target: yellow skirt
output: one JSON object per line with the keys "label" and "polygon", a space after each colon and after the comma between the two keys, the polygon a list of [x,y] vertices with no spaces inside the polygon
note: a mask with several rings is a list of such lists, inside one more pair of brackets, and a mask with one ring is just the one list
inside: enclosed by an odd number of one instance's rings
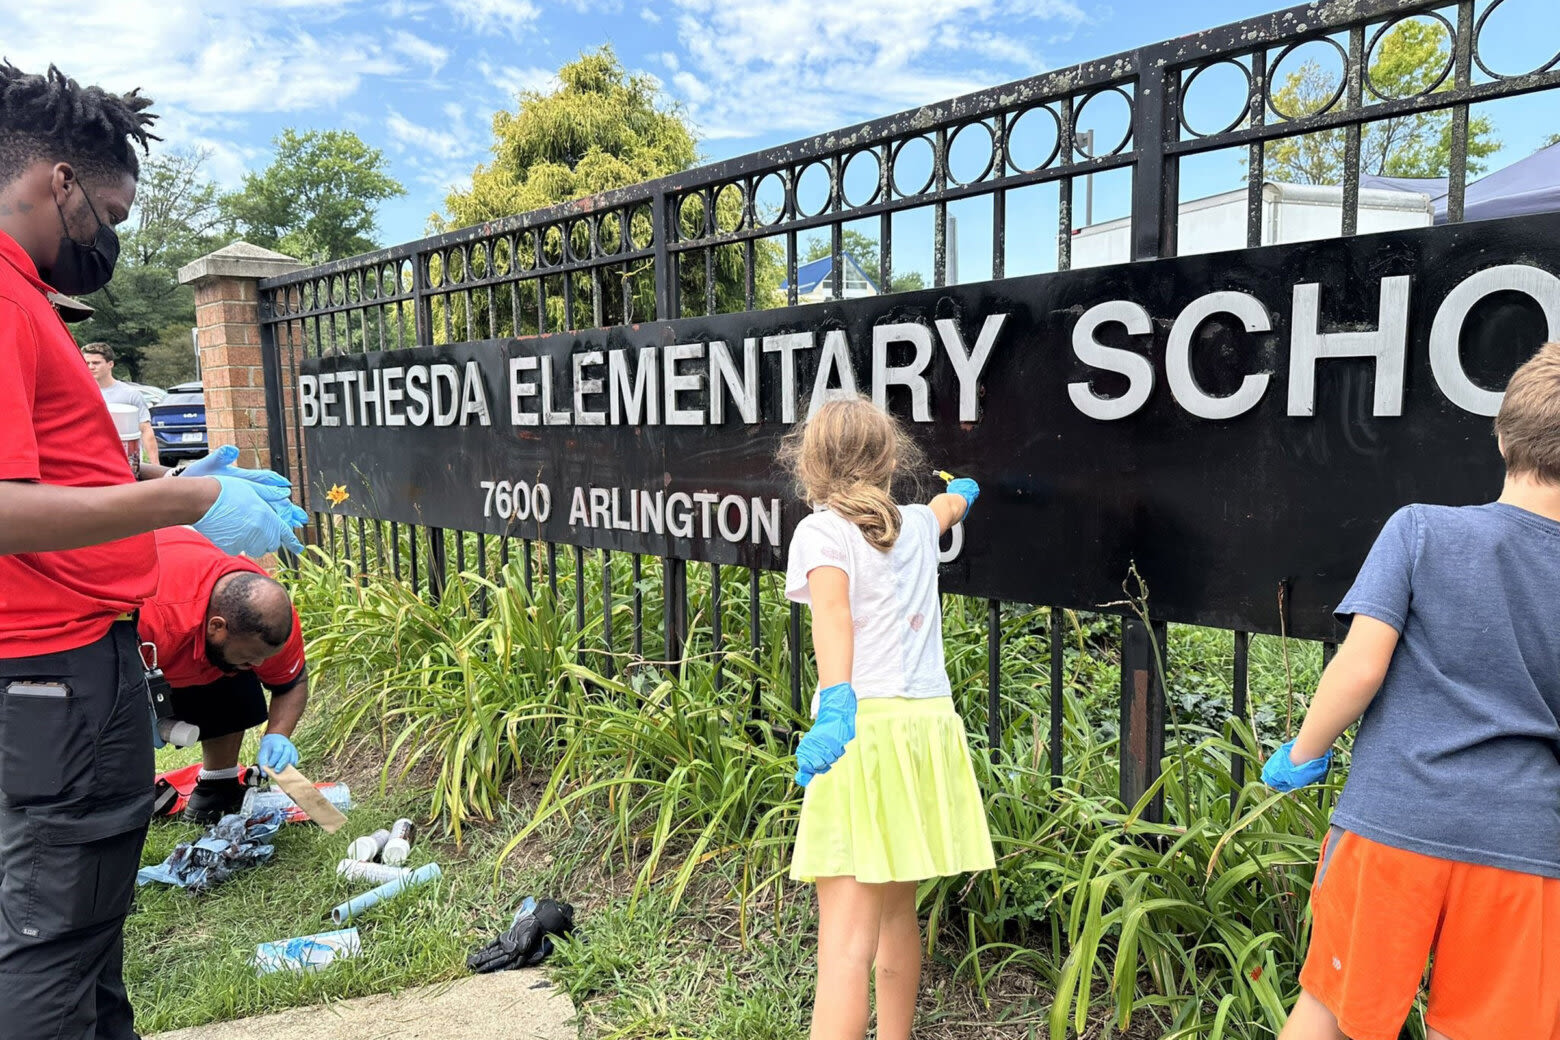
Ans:
{"label": "yellow skirt", "polygon": [[858,701],[855,737],[829,772],[814,778],[806,789],[791,869],[791,879],[810,882],[819,877],[851,876],[864,883],[915,881],[993,868],[994,856],[982,796],[976,783],[963,722],[950,699],[869,698]]}

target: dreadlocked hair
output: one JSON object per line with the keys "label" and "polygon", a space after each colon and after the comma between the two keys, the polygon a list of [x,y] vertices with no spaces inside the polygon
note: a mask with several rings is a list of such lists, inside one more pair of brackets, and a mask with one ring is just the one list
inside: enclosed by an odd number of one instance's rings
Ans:
{"label": "dreadlocked hair", "polygon": [[140,175],[136,146],[148,153],[151,140],[161,140],[148,130],[158,116],[146,110],[154,103],[137,89],[122,95],[111,94],[96,86],[83,87],[51,65],[45,75],[24,73],[8,61],[0,61],[0,183],[10,183],[35,161],[67,162],[86,176]]}
{"label": "dreadlocked hair", "polygon": [[810,418],[793,429],[783,440],[778,459],[789,469],[806,501],[826,506],[858,527],[870,545],[885,552],[897,542],[903,519],[889,492],[896,475],[912,477],[924,467],[923,454],[898,421],[863,396],[830,400]]}

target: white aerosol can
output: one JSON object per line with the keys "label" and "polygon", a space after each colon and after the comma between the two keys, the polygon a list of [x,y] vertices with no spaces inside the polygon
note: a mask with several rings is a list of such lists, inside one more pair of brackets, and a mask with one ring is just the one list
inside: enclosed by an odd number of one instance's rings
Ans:
{"label": "white aerosol can", "polygon": [[385,864],[398,867],[406,862],[416,835],[416,826],[410,819],[402,818],[395,821],[390,829],[390,836],[383,850],[382,859]]}

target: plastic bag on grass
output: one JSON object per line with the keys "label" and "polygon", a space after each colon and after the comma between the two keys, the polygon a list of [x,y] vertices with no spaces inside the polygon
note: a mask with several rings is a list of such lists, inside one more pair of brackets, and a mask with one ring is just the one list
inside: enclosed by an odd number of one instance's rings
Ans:
{"label": "plastic bag on grass", "polygon": [[200,892],[226,880],[234,874],[267,862],[275,852],[271,840],[283,824],[283,812],[272,810],[249,816],[230,814],[208,828],[203,836],[195,841],[179,843],[161,864],[142,868],[137,874],[137,884],[160,883]]}

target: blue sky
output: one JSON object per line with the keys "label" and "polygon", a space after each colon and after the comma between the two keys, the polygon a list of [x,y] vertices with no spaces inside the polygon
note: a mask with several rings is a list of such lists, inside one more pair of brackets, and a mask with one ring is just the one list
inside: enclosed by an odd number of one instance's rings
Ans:
{"label": "blue sky", "polygon": [[[22,68],[39,69],[52,61],[80,80],[119,90],[139,85],[158,100],[168,145],[208,149],[210,175],[229,185],[269,160],[269,140],[283,128],[349,128],[384,152],[409,194],[381,209],[381,237],[388,243],[422,236],[426,219],[488,154],[491,115],[521,89],[546,89],[556,68],[585,49],[611,42],[629,68],[653,74],[699,126],[706,158],[719,159],[1275,9],[1273,0],[856,0],[840,3],[801,0],[228,0],[82,0],[63,7],[29,4],[12,11],[2,51]],[[1490,22],[1485,56],[1507,69],[1540,65],[1560,47],[1560,5],[1553,0],[1505,0]],[[1505,146],[1495,165],[1525,156],[1560,125],[1553,95],[1490,107]],[[1184,171],[1185,194],[1205,194],[1235,185],[1242,172],[1231,156],[1221,156]],[[1097,184],[1097,220],[1125,214],[1124,179]]]}

